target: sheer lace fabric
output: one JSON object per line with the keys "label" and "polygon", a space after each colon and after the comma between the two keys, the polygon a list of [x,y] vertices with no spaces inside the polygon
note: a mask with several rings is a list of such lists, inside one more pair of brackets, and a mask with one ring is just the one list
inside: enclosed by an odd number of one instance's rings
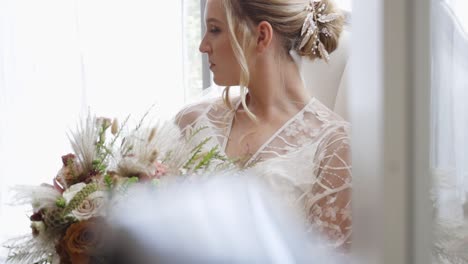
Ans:
{"label": "sheer lace fabric", "polygon": [[[303,216],[304,224],[310,229],[318,230],[327,236],[335,247],[345,248],[349,245],[351,236],[351,162],[348,131],[349,124],[313,97],[302,109],[279,129],[254,153],[245,159],[244,168],[274,189],[289,206],[295,207]],[[231,128],[235,112],[241,102],[238,98],[233,101],[234,110],[228,107],[219,99],[195,104],[184,109],[177,117],[177,121],[183,132],[188,133],[195,128],[206,127],[196,136],[201,138],[212,137],[207,147],[219,146],[224,153]]]}

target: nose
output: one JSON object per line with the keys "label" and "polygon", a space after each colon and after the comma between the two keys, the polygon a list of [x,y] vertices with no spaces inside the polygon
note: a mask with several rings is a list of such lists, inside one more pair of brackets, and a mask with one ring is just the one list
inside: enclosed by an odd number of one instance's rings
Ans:
{"label": "nose", "polygon": [[205,35],[200,43],[199,47],[199,51],[202,53],[209,53],[210,51],[210,46],[207,40],[206,39]]}

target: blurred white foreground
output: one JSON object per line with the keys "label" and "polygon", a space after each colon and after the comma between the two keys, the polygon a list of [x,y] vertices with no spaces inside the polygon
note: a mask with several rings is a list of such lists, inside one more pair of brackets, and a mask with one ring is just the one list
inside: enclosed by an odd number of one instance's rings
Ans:
{"label": "blurred white foreground", "polygon": [[112,239],[113,243],[110,254],[115,257],[110,263],[282,263],[346,263],[338,255],[326,249],[325,244],[316,237],[311,241],[310,232],[307,237],[298,219],[293,218],[294,213],[280,206],[279,197],[275,197],[258,183],[240,175],[234,176],[217,176],[211,179],[173,184],[153,191],[140,187],[132,189],[130,194],[131,200],[127,201],[121,206],[112,209],[112,226],[116,232]]}

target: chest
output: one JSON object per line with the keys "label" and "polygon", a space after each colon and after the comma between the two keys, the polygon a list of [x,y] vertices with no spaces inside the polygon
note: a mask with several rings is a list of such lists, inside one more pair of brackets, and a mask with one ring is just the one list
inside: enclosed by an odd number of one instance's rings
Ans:
{"label": "chest", "polygon": [[281,122],[260,122],[256,123],[245,116],[240,116],[234,118],[226,139],[225,152],[227,156],[238,160],[242,164],[246,163],[273,140],[281,127]]}
{"label": "chest", "polygon": [[291,152],[294,152],[306,145],[315,140],[323,127],[316,117],[312,102],[297,112],[291,111],[282,113],[277,111],[268,121],[260,119],[256,122],[250,119],[248,115],[237,104],[236,111],[228,108],[223,105],[209,108],[205,114],[199,118],[195,126],[209,128],[202,131],[202,139],[213,136],[212,144],[217,144],[227,157],[235,161],[242,166],[248,166],[277,157],[282,157]]}

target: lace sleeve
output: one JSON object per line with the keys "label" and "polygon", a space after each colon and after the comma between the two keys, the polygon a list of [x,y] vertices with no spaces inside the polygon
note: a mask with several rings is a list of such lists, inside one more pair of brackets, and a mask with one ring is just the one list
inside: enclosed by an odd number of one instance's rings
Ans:
{"label": "lace sleeve", "polygon": [[349,138],[345,128],[340,128],[321,145],[318,150],[316,164],[319,164],[316,170],[317,180],[313,186],[308,200],[307,207],[308,217],[314,227],[320,232],[324,234],[333,242],[333,246],[339,248],[347,250],[350,246],[351,242],[351,160],[349,142]]}
{"label": "lace sleeve", "polygon": [[189,132],[192,128],[198,119],[209,108],[210,104],[209,102],[202,102],[200,103],[192,104],[184,108],[175,116],[174,121],[176,124],[181,130],[183,134],[185,134]]}

